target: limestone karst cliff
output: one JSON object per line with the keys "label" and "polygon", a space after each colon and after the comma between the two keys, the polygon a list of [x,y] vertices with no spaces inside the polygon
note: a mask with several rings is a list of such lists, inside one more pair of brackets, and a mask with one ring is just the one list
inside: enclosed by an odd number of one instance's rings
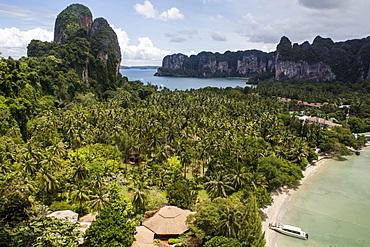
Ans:
{"label": "limestone karst cliff", "polygon": [[58,15],[55,22],[54,31],[54,42],[65,42],[72,33],[76,33],[80,28],[85,29],[88,33],[91,28],[93,20],[92,14],[89,8],[83,5],[79,4],[72,4],[61,12]]}
{"label": "limestone karst cliff", "polygon": [[118,72],[121,60],[121,52],[117,36],[114,30],[110,26],[107,20],[103,18],[96,18],[93,23],[89,35],[92,40],[93,38],[92,47],[92,51],[95,56],[101,59],[106,65],[110,58],[110,52],[117,61],[116,66],[117,73]]}
{"label": "limestone karst cliff", "polygon": [[204,52],[189,57],[183,54],[177,54],[166,56],[163,60],[161,69],[159,68],[156,75],[163,76],[181,76],[204,77],[243,77],[264,72],[270,72],[274,70],[275,64],[275,57],[274,53],[267,53],[255,50],[245,51],[232,52],[228,51],[223,54],[218,53]]}
{"label": "limestone karst cliff", "polygon": [[162,66],[158,70],[156,75],[163,76],[217,77],[237,77],[252,76],[264,72],[275,72],[275,78],[280,81],[295,78],[304,80],[323,81],[330,81],[335,80],[356,82],[354,81],[370,79],[370,37],[359,39],[350,40],[343,42],[334,42],[329,38],[324,38],[317,36],[311,44],[306,41],[300,45],[294,44],[286,37],[282,37],[275,52],[269,53],[253,50],[249,51],[227,52],[223,54],[216,53],[204,52],[189,57],[182,54],[176,54],[167,56],[163,59]]}
{"label": "limestone karst cliff", "polygon": [[65,65],[76,71],[82,82],[87,86],[96,88],[99,92],[114,88],[117,82],[117,78],[121,61],[121,52],[116,34],[109,24],[107,20],[103,18],[98,18],[94,20],[89,8],[80,4],[72,4],[58,14],[55,22],[54,33],[54,42],[43,42],[36,40],[32,40],[28,47],[27,55],[30,57],[44,57],[53,56],[58,59],[62,59]]}
{"label": "limestone karst cliff", "polygon": [[275,76],[277,80],[282,80],[294,78],[319,81],[330,81],[335,80],[356,82],[354,81],[369,79],[370,66],[370,38],[349,40],[344,42],[334,42],[329,38],[324,38],[317,36],[311,45],[307,41],[299,45],[297,43],[293,44],[287,37],[282,37],[277,47],[276,64],[276,71]]}

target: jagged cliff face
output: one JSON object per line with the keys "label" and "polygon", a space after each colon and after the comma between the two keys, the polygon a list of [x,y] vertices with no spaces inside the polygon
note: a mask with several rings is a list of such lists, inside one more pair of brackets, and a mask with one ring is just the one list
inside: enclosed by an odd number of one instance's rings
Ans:
{"label": "jagged cliff face", "polygon": [[175,55],[171,55],[165,56],[162,62],[162,67],[164,68],[168,68],[174,70],[182,69],[183,67],[183,63],[185,59],[188,56],[181,54],[173,54]]}
{"label": "jagged cliff face", "polygon": [[276,69],[275,74],[276,80],[282,80],[296,78],[305,80],[326,81],[330,81],[336,79],[336,75],[332,71],[330,66],[321,61],[316,63],[309,64],[308,62],[301,60],[297,62],[293,61],[285,61],[277,59],[276,62]]}
{"label": "jagged cliff face", "polygon": [[[55,24],[54,41],[61,44],[80,42],[82,40],[86,40],[87,47],[81,48],[85,54],[90,53],[96,58],[101,60],[104,65],[104,72],[101,73],[111,74],[111,70],[113,69],[116,76],[119,72],[119,68],[122,58],[117,36],[113,29],[109,25],[108,21],[103,18],[98,18],[93,21],[93,17],[88,7],[80,4],[73,4],[69,6],[58,15]],[[95,70],[99,67],[100,71],[103,68],[96,61],[92,61],[91,57],[86,56],[85,60],[76,65],[76,70],[80,72],[83,82],[89,86],[91,80],[98,80],[98,74]],[[81,61],[81,57],[75,59]]]}
{"label": "jagged cliff face", "polygon": [[305,80],[326,81],[336,80],[343,81],[350,81],[354,82],[360,80],[365,80],[370,78],[370,37],[367,38],[334,43],[330,38],[323,38],[317,35],[311,46],[307,41],[300,45],[296,44],[291,44],[290,40],[286,37],[282,37],[280,42],[277,47],[276,68],[276,80],[282,80],[296,78]]}
{"label": "jagged cliff face", "polygon": [[219,53],[202,52],[195,56],[194,55],[189,57],[182,54],[176,54],[165,57],[161,68],[159,68],[156,75],[171,76],[212,77],[240,77],[249,76],[265,72],[271,72],[275,71],[275,78],[278,80],[286,80],[295,78],[304,80],[325,81],[331,81],[333,80],[354,82],[360,80],[365,80],[370,79],[370,36],[362,39],[348,40],[344,42],[334,42],[329,38],[323,38],[317,35],[312,44],[306,41],[300,45],[294,44],[286,37],[282,37],[276,51],[272,53],[266,53],[256,50]]}
{"label": "jagged cliff face", "polygon": [[257,56],[253,55],[248,55],[250,56],[243,56],[242,60],[237,60],[237,71],[241,74],[251,74],[260,73],[264,72],[269,71],[269,72],[273,70],[275,66],[275,62],[274,62],[273,58],[266,61],[260,60]]}
{"label": "jagged cliff face", "polygon": [[120,82],[120,77],[118,76],[121,59],[121,53],[118,41],[117,35],[104,18],[98,18],[93,21],[93,17],[90,10],[86,6],[79,4],[73,4],[69,6],[58,15],[55,22],[54,42],[44,42],[32,40],[28,47],[27,55],[31,57],[45,57],[52,56],[61,60],[65,68],[73,70],[78,75],[80,80],[85,83],[86,86],[91,87],[100,92],[116,88]]}
{"label": "jagged cliff face", "polygon": [[104,64],[108,63],[110,53],[113,53],[116,60],[116,70],[118,74],[118,72],[122,57],[121,56],[121,52],[117,36],[113,29],[112,29],[107,21],[103,18],[98,18],[94,20],[94,21],[91,27],[90,34],[90,38],[94,40],[92,43],[92,49],[97,51],[95,55],[102,60]]}
{"label": "jagged cliff face", "polygon": [[72,4],[60,13],[57,17],[55,22],[54,33],[54,41],[57,42],[62,42],[62,43],[66,41],[70,35],[70,33],[75,33],[81,28],[88,32],[91,28],[93,20],[92,14],[90,10],[86,6],[79,4]]}
{"label": "jagged cliff face", "polygon": [[[319,59],[311,59],[311,62],[308,62],[302,59],[306,56],[298,57],[295,53],[291,53],[293,48],[289,39],[283,36],[277,48],[276,65],[275,76],[278,81],[295,78],[305,80],[326,81],[330,81],[336,79],[336,76],[332,69],[329,65],[322,61],[315,61]],[[302,50],[300,54],[301,55],[311,47],[307,41],[300,46]],[[320,46],[321,44],[319,39],[315,39],[313,46]],[[332,40],[325,39],[325,43],[330,45],[333,44]],[[295,49],[297,49],[297,45],[295,43]]]}
{"label": "jagged cliff face", "polygon": [[194,56],[195,55],[189,57],[183,54],[179,54],[169,55],[164,58],[162,63],[162,67],[158,69],[157,75],[162,76],[182,76],[205,77],[228,77],[232,76],[241,77],[264,72],[272,72],[275,68],[275,59],[274,54],[270,54],[259,51],[253,51],[247,52],[227,52],[223,54],[204,52]]}

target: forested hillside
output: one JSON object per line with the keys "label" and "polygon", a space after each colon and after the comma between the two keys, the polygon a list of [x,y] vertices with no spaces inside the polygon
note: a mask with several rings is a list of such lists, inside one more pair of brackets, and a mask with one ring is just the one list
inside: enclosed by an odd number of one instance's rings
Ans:
{"label": "forested hillside", "polygon": [[[106,21],[100,18],[89,25],[90,11],[81,5],[71,5],[57,17],[56,42],[32,41],[29,47],[29,57],[20,59],[0,58],[0,246],[79,246],[80,237],[84,237],[84,246],[131,246],[136,225],[140,224],[148,210],[154,210],[166,203],[195,211],[189,231],[179,239],[186,246],[213,246],[218,243],[233,246],[265,246],[258,209],[271,205],[270,191],[283,185],[295,186],[302,177],[302,171],[317,155],[312,148],[319,147],[324,152],[340,155],[348,152],[345,146],[357,148],[364,144],[364,138],[355,139],[349,128],[335,127],[329,131],[316,125],[301,121],[287,111],[287,104],[269,95],[271,91],[248,88],[208,88],[184,91],[157,90],[154,86],[145,86],[139,81],[129,81],[118,73],[115,42],[108,40],[112,33]],[[80,226],[64,221],[45,218],[48,213],[58,210],[72,210],[82,216],[90,212],[100,212],[97,221],[84,233],[73,230]],[[71,14],[72,22],[65,25],[60,20],[69,19],[67,13]],[[83,18],[74,15],[76,9],[81,10]],[[111,45],[99,47],[102,43]]]}

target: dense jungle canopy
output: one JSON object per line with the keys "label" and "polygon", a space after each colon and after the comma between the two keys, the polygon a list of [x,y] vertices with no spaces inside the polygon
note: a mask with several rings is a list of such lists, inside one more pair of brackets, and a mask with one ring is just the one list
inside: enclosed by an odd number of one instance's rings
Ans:
{"label": "dense jungle canopy", "polygon": [[[50,211],[71,210],[78,212],[80,216],[90,212],[101,212],[94,226],[87,230],[85,237],[87,246],[131,246],[135,227],[145,217],[144,213],[166,203],[197,211],[190,225],[190,230],[181,239],[185,246],[214,246],[218,243],[232,243],[236,246],[265,246],[258,209],[270,205],[272,201],[269,192],[282,186],[295,186],[302,177],[302,171],[317,155],[312,148],[318,147],[324,152],[339,155],[348,153],[346,146],[357,148],[364,144],[365,138],[356,138],[351,133],[369,129],[369,109],[362,107],[368,98],[346,95],[346,100],[351,103],[351,117],[346,121],[346,109],[305,109],[307,114],[321,114],[326,117],[335,117],[344,125],[330,130],[300,120],[288,111],[297,102],[285,103],[272,96],[306,97],[311,94],[300,92],[297,86],[285,87],[266,77],[257,88],[205,88],[197,90],[171,91],[129,80],[117,72],[114,42],[108,41],[112,34],[105,20],[99,19],[96,23],[100,28],[95,36],[78,26],[60,25],[66,31],[60,40],[52,42],[32,41],[28,48],[28,56],[17,59],[0,57],[0,246],[77,246],[82,233],[73,230],[78,226],[64,221],[44,219]],[[322,100],[342,100],[337,94],[321,93]],[[108,61],[99,57],[100,51],[106,52]],[[315,90],[305,85],[302,89],[306,92]],[[111,44],[100,48],[101,42]]]}

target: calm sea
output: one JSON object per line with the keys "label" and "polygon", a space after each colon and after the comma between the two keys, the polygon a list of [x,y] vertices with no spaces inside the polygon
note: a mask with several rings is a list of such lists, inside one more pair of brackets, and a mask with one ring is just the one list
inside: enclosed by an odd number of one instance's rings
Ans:
{"label": "calm sea", "polygon": [[197,89],[207,87],[207,86],[223,88],[230,87],[246,87],[247,79],[233,78],[194,78],[172,77],[164,77],[154,76],[157,70],[151,69],[121,69],[120,71],[122,75],[128,77],[129,81],[134,81],[139,80],[145,84],[149,83],[153,85],[157,85],[159,87],[165,87],[171,90],[178,90]]}
{"label": "calm sea", "polygon": [[301,240],[285,236],[277,233],[275,246],[284,247],[316,246],[361,247],[370,246],[370,148],[366,148],[362,151],[360,156],[353,155],[347,156],[340,160],[331,160],[326,162],[316,174],[305,182],[291,200],[288,208],[282,219],[282,223],[300,227],[309,234],[309,240]]}

